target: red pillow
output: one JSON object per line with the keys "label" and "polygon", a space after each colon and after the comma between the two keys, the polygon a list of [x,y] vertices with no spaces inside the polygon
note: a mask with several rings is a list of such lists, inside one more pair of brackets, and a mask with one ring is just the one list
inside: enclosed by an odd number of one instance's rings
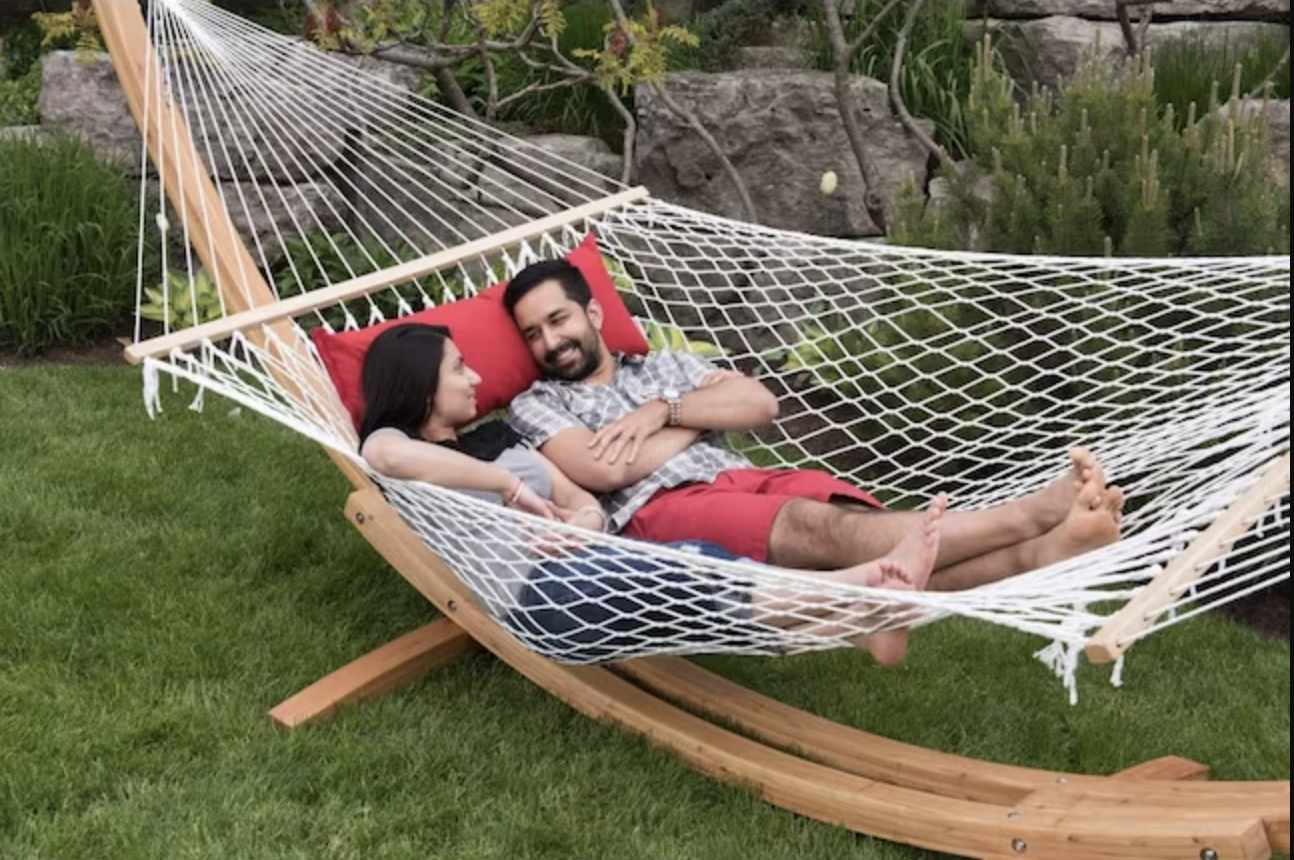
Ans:
{"label": "red pillow", "polygon": [[[372,340],[385,329],[405,322],[447,326],[466,363],[483,378],[475,394],[481,415],[505,406],[540,377],[528,348],[502,302],[506,282],[495,285],[476,296],[356,330],[331,333],[321,327],[313,330],[311,336],[340,398],[358,429],[365,408],[360,377],[365,356]],[[602,259],[592,233],[565,257],[583,273],[594,295],[604,309],[603,337],[611,350],[632,354],[646,354],[648,343],[621,300]]]}

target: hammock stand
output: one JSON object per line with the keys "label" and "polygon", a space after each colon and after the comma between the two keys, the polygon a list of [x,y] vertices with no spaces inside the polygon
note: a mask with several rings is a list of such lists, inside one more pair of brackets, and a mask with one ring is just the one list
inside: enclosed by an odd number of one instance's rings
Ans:
{"label": "hammock stand", "polygon": [[[761,696],[678,658],[641,659],[610,668],[561,665],[524,648],[488,614],[449,566],[427,547],[359,468],[332,450],[328,453],[355,487],[346,504],[346,517],[389,563],[442,613],[443,617],[341,668],[272,709],[271,716],[287,728],[328,715],[340,704],[385,694],[482,646],[575,709],[596,719],[612,721],[646,736],[710,776],[753,787],[764,800],[803,815],[883,838],[968,857],[1073,860],[1257,860],[1289,851],[1289,782],[1206,783],[1207,766],[1168,756],[1107,777],[1053,772],[989,763],[906,745],[837,724]],[[268,287],[250,303],[235,291],[223,296],[231,313],[225,319],[131,347],[127,356],[133,361],[241,330],[256,339],[257,327],[397,278],[390,271],[316,293],[277,302]],[[145,112],[144,60],[153,50],[135,0],[93,0],[98,20],[136,121],[170,129],[184,125],[163,103]],[[1155,589],[1171,589],[1188,580],[1198,564],[1217,549],[1216,537],[1236,534],[1289,485],[1289,453],[1275,462],[1265,477],[1165,571]],[[248,251],[231,228],[195,232],[191,241],[211,272],[256,271]],[[210,200],[219,198],[184,134],[145,134],[152,160],[180,166],[190,187],[205,186]],[[1145,625],[1149,598],[1132,602],[1088,648],[1092,658],[1112,660],[1123,650],[1129,633]],[[493,238],[499,246],[645,198],[638,189]],[[467,246],[402,267],[398,276],[413,277],[408,268],[431,270],[482,250]],[[173,170],[164,179],[175,209],[195,218],[210,218],[177,191],[179,179]]]}

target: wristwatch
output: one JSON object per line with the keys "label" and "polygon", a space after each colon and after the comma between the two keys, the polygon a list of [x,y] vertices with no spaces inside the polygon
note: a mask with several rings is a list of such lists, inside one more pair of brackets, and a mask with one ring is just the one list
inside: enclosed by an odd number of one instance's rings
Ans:
{"label": "wristwatch", "polygon": [[672,427],[681,425],[682,411],[681,396],[677,390],[671,389],[666,389],[659,394],[659,399],[667,405],[668,411],[667,425]]}

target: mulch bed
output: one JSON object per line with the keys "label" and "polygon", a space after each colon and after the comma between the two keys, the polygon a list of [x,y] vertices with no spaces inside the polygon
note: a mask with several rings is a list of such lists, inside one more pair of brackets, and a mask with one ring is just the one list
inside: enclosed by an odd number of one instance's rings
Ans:
{"label": "mulch bed", "polygon": [[[1224,605],[1222,611],[1237,622],[1247,625],[1267,635],[1288,641],[1290,632],[1290,584],[1288,580]],[[93,366],[124,364],[123,342],[114,337],[104,338],[84,347],[51,349],[40,354],[28,356],[16,356],[0,351],[0,367],[54,364]]]}

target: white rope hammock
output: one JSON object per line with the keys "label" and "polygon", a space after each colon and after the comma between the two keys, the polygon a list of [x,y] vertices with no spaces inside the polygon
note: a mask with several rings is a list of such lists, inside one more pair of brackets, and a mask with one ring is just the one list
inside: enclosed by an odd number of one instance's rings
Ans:
{"label": "white rope hammock", "polygon": [[[257,27],[200,0],[153,0],[143,126],[161,132],[155,146],[181,152],[190,134],[202,164],[153,164],[179,214],[154,216],[167,241],[161,262],[141,257],[140,297],[168,271],[189,288],[166,295],[167,304],[198,304],[203,277],[193,247],[246,242],[243,264],[204,274],[221,289],[229,319],[144,345],[149,408],[157,404],[159,370],[211,389],[345,455],[360,466],[354,433],[307,333],[316,326],[349,329],[472,295],[536,259],[564,254],[592,231],[624,290],[625,303],[648,330],[721,350],[720,362],[762,379],[779,395],[783,414],[775,425],[735,444],[757,463],[826,468],[902,509],[949,491],[956,509],[990,506],[1033,492],[1065,469],[1067,447],[1090,446],[1129,496],[1123,539],[1107,548],[967,592],[915,594],[826,585],[792,573],[557,527],[582,545],[536,556],[536,520],[440,488],[371,476],[423,540],[454,567],[489,610],[530,647],[559,660],[583,662],[701,651],[780,653],[835,647],[854,636],[956,614],[1024,630],[1056,643],[1042,655],[1071,683],[1078,653],[1124,604],[1142,595],[1135,620],[1109,644],[1115,653],[1148,633],[1289,577],[1290,257],[1215,259],[1075,259],[936,252],[787,233],[635,197],[609,179],[418,97],[362,66]],[[626,576],[635,586],[596,620],[571,615],[572,633],[557,637],[526,622],[527,612],[571,607],[520,605],[519,590],[592,561],[597,576]],[[741,597],[757,587],[805,596],[785,613],[805,624],[791,631],[743,615]],[[1236,520],[1171,584],[1146,584],[1224,514]],[[263,279],[281,301],[266,312],[246,311]],[[690,587],[650,572],[691,572]],[[227,222],[263,225],[240,239]],[[209,174],[220,200],[192,172]],[[621,618],[642,619],[624,634]],[[835,613],[820,618],[824,596]]]}

